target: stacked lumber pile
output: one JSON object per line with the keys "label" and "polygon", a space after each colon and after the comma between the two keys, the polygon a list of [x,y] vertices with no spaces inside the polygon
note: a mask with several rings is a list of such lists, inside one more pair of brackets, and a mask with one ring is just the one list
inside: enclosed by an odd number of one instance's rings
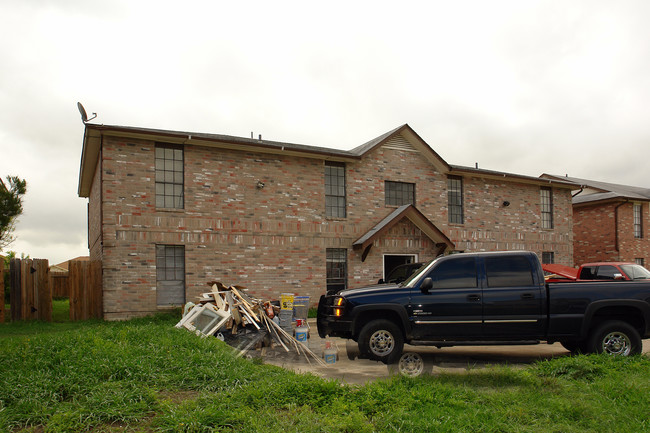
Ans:
{"label": "stacked lumber pile", "polygon": [[325,364],[321,359],[303,344],[299,342],[276,322],[279,308],[272,306],[270,302],[253,298],[245,294],[242,286],[226,286],[219,282],[210,282],[212,291],[200,295],[197,304],[189,303],[185,306],[182,319],[174,326],[178,328],[185,328],[202,337],[215,336],[238,349],[238,357],[242,355],[252,348],[275,343],[282,347],[286,352],[296,351],[300,355],[304,355],[308,360],[313,359],[324,366]]}

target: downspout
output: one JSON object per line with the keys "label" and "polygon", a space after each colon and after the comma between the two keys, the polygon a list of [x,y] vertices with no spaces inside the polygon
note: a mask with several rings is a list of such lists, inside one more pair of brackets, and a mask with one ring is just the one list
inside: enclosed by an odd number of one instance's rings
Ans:
{"label": "downspout", "polygon": [[580,190],[573,194],[572,193],[572,198],[574,198],[582,192],[583,192],[584,188],[585,187],[581,186]]}
{"label": "downspout", "polygon": [[[622,206],[628,203],[629,201],[627,198],[626,200],[615,207],[615,250],[617,253],[621,253],[620,252],[619,243],[619,232],[618,228],[619,222],[618,213],[618,209]],[[617,260],[620,260],[620,254],[617,258]]]}

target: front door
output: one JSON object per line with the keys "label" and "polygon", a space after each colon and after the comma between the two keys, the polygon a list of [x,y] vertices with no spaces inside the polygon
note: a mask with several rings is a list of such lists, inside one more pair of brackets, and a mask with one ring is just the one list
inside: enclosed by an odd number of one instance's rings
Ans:
{"label": "front door", "polygon": [[437,340],[443,338],[447,339],[462,338],[480,338],[482,333],[482,293],[477,276],[476,261],[475,257],[454,257],[453,260],[441,260],[429,271],[427,276],[433,279],[433,288],[427,293],[423,293],[418,289],[413,289],[409,314],[415,338]]}

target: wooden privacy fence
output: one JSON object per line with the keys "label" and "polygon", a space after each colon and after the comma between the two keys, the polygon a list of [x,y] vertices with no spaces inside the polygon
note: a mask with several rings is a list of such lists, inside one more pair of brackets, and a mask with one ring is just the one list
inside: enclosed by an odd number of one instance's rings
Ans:
{"label": "wooden privacy fence", "polygon": [[[70,308],[70,320],[75,321],[103,317],[102,298],[102,272],[101,261],[69,261],[69,272],[65,278],[58,274],[54,276],[49,271],[48,261],[43,259],[12,259],[10,263],[10,269],[6,270],[0,260],[0,281],[3,281],[4,275],[9,270],[10,277],[10,308],[12,321],[25,320],[35,320],[52,321],[52,308],[53,288],[57,291],[56,295],[69,294]],[[0,321],[3,321],[4,303],[0,311]],[[3,286],[0,286],[0,295],[4,294]]]}
{"label": "wooden privacy fence", "polygon": [[37,320],[52,321],[52,301],[51,290],[48,278],[49,268],[48,261],[43,259],[12,259],[10,263],[10,295],[11,317],[11,321],[26,320]]}
{"label": "wooden privacy fence", "polygon": [[70,261],[69,265],[68,284],[70,304],[70,320],[74,321],[95,318],[103,318],[102,275],[102,267],[100,261]]}

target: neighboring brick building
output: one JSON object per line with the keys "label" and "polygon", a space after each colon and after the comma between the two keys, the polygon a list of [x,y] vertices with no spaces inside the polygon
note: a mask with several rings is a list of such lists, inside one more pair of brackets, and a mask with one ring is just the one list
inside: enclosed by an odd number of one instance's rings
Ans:
{"label": "neighboring brick building", "polygon": [[574,258],[576,266],[584,263],[598,261],[621,261],[634,262],[646,266],[650,257],[650,232],[647,224],[650,199],[650,189],[563,176],[544,174],[542,178],[571,182],[575,184],[573,202],[574,226]]}
{"label": "neighboring brick building", "polygon": [[79,196],[88,198],[88,234],[91,260],[103,260],[104,317],[118,320],[189,301],[208,289],[208,280],[247,286],[256,297],[275,300],[282,291],[311,296],[313,303],[328,288],[357,287],[378,281],[393,267],[404,262],[429,260],[444,252],[525,249],[535,251],[547,261],[573,264],[571,185],[566,182],[449,165],[406,124],[350,151],[228,136],[86,124],[79,181]]}

